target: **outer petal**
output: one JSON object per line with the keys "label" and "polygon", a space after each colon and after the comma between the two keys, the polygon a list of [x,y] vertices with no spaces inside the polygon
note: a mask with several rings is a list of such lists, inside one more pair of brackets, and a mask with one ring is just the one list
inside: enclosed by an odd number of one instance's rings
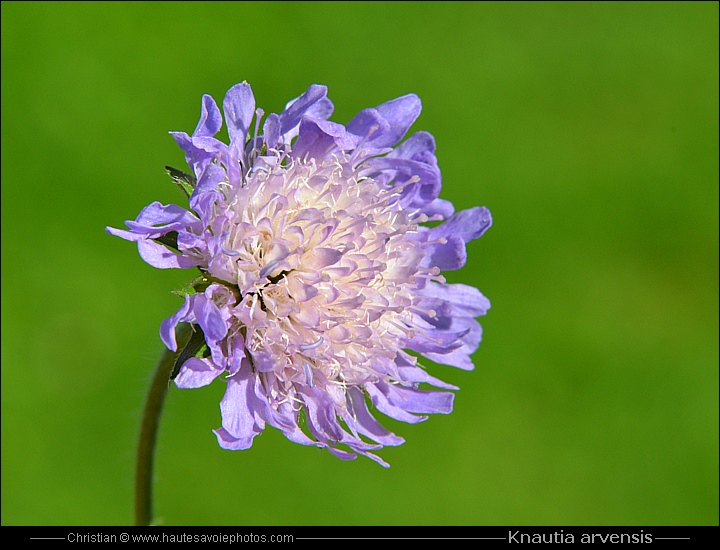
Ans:
{"label": "outer petal", "polygon": [[394,434],[386,429],[381,425],[377,421],[370,413],[365,402],[365,398],[361,390],[356,387],[350,387],[347,392],[347,396],[351,407],[350,416],[355,422],[355,427],[358,432],[383,445],[394,446],[404,443],[404,439]]}
{"label": "outer petal", "polygon": [[382,104],[374,109],[365,109],[356,115],[348,124],[348,130],[353,133],[367,138],[373,147],[385,147],[394,145],[399,142],[419,115],[421,110],[421,103],[418,97],[412,93]]}
{"label": "outer petal", "polygon": [[[197,184],[192,194],[190,201],[192,205],[198,206],[197,202],[193,202],[199,195],[215,191],[220,183],[224,181],[226,177],[226,172],[222,167],[214,163],[210,163],[204,167],[197,179]],[[209,225],[209,212],[199,212],[203,218],[204,225]]]}
{"label": "outer petal", "polygon": [[[256,376],[254,390],[259,406],[257,412],[263,420],[272,426],[281,430],[288,439],[299,444],[308,445],[324,446],[324,444],[319,443],[311,439],[302,431],[298,425],[298,413],[288,401],[280,405],[276,409],[268,403],[261,376]],[[272,387],[272,374],[267,375],[262,375],[268,385]]]}
{"label": "outer petal", "polygon": [[414,413],[435,414],[447,414],[451,412],[453,407],[454,393],[430,390],[417,390],[384,383],[378,383],[377,386],[386,396],[389,403],[405,411]]}
{"label": "outer petal", "polygon": [[460,284],[440,284],[432,282],[419,292],[421,295],[439,299],[446,301],[452,304],[452,315],[457,316],[478,317],[486,314],[491,306],[490,301],[476,288],[468,285]]}
{"label": "outer petal", "polygon": [[434,137],[430,133],[423,131],[418,131],[409,138],[394,149],[388,156],[395,158],[402,158],[414,160],[427,159],[427,153],[434,155],[436,148]]}
{"label": "outer petal", "polygon": [[182,389],[203,387],[209,384],[218,376],[223,372],[223,369],[216,367],[210,360],[193,357],[183,363],[182,367],[178,375],[175,379],[175,383],[177,387]]}
{"label": "outer petal", "polygon": [[218,152],[208,149],[204,143],[197,144],[193,143],[193,139],[202,140],[207,138],[203,136],[192,138],[184,132],[169,132],[173,137],[182,150],[185,152],[185,156],[188,166],[192,167],[196,175],[201,171],[204,166],[211,162]]}
{"label": "outer petal", "polygon": [[[327,86],[314,84],[309,87],[307,91],[297,98],[289,102],[286,106],[284,110],[279,116],[281,127],[281,132],[287,144],[297,133],[297,128],[303,116],[306,115],[312,116],[317,115],[316,118],[321,119],[326,119],[332,112],[332,103],[326,98],[327,92]],[[313,110],[312,108],[319,102],[321,103]]]}
{"label": "outer petal", "polygon": [[307,156],[313,158],[324,158],[334,149],[350,150],[356,148],[359,139],[354,134],[348,133],[342,125],[327,121],[304,117],[300,125],[299,136],[292,150],[293,156],[297,158]]}
{"label": "outer petal", "polygon": [[[347,130],[363,138],[367,138],[370,141],[376,141],[377,140],[384,141],[382,138],[392,131],[389,123],[375,108],[361,110],[347,125]],[[377,145],[373,142],[373,146]]]}
{"label": "outer petal", "polygon": [[374,176],[378,174],[387,173],[400,184],[414,176],[419,180],[415,183],[406,185],[402,194],[402,204],[407,207],[420,207],[437,199],[441,189],[441,176],[439,171],[436,167],[426,163],[402,158],[381,157],[367,160],[368,169],[360,174]]}
{"label": "outer petal", "polygon": [[224,338],[227,333],[227,325],[222,313],[218,306],[204,294],[197,294],[193,306],[194,314],[207,339],[211,340],[218,341]]}
{"label": "outer petal", "polygon": [[164,235],[171,231],[183,232],[187,229],[200,232],[201,227],[200,220],[186,210],[176,205],[169,205],[165,206],[158,202],[154,202],[142,210],[135,221],[125,221],[126,225],[130,228],[130,232],[107,227],[106,231],[111,234],[135,242],[149,238],[153,239]]}
{"label": "outer petal", "polygon": [[124,230],[113,228],[108,226],[104,229],[108,234],[119,237],[132,242],[136,242],[146,238],[145,235],[136,233],[131,231]]}
{"label": "outer petal", "polygon": [[444,242],[431,244],[426,247],[426,255],[421,265],[424,267],[437,267],[442,270],[456,270],[461,268],[466,264],[467,255],[465,243],[461,236],[452,235],[446,238]]}
{"label": "outer petal", "polygon": [[[222,428],[231,436],[236,439],[232,444],[235,449],[245,449],[250,447],[255,436],[263,431],[265,423],[257,413],[258,405],[253,389],[254,382],[249,364],[245,364],[238,373],[228,379],[226,392],[221,402]],[[221,447],[228,440],[222,437],[217,431]]]}
{"label": "outer petal", "polygon": [[423,213],[430,217],[438,217],[440,220],[449,218],[454,212],[454,205],[449,201],[439,198],[420,206],[417,213]]}
{"label": "outer petal", "polygon": [[221,427],[220,429],[213,430],[217,437],[218,443],[220,447],[229,450],[246,450],[252,446],[252,436],[248,441],[247,437],[238,438],[232,435],[225,429]]}
{"label": "outer petal", "polygon": [[143,209],[135,220],[136,225],[149,226],[154,226],[172,223],[180,223],[186,226],[198,226],[198,219],[184,208],[173,204],[165,205],[159,202],[155,201]]}
{"label": "outer petal", "polygon": [[480,237],[492,225],[492,219],[489,211],[484,207],[476,207],[455,214],[442,224],[436,227],[424,231],[418,236],[429,243],[426,248],[426,257],[421,266],[428,267],[436,266],[443,270],[455,270],[464,266],[467,258],[465,243]]}
{"label": "outer petal", "polygon": [[[381,448],[382,445],[364,442],[358,437],[343,430],[338,421],[334,404],[327,393],[317,388],[306,388],[302,390],[303,400],[306,406],[308,427],[313,435],[317,438],[319,443],[327,445],[329,451],[341,459],[349,460],[356,458],[355,454],[336,448],[337,444],[347,445],[353,451],[365,455],[386,467],[389,466],[383,460],[368,451]],[[353,420],[347,413],[342,416],[352,424]]]}
{"label": "outer petal", "polygon": [[184,304],[174,315],[166,319],[161,323],[160,334],[161,339],[170,351],[177,351],[177,344],[175,330],[178,323],[183,322],[191,323],[195,321],[193,306],[194,296],[186,295]]}
{"label": "outer petal", "polygon": [[473,370],[474,366],[471,359],[471,355],[476,351],[482,338],[482,327],[475,319],[464,317],[452,319],[451,329],[456,330],[462,327],[467,328],[467,333],[461,338],[462,346],[448,353],[422,352],[423,356],[437,363],[453,366],[465,370]]}
{"label": "outer petal", "polygon": [[306,407],[308,427],[314,436],[320,441],[333,445],[343,439],[343,432],[338,423],[333,404],[329,399],[326,394],[317,388],[304,387],[302,390],[302,397]]}
{"label": "outer petal", "polygon": [[467,334],[467,330],[459,332],[448,332],[440,330],[427,330],[425,331],[417,330],[414,338],[407,341],[406,346],[407,348],[424,354],[429,352],[443,354],[449,353],[462,346],[462,338]]}
{"label": "outer petal", "polygon": [[281,123],[279,115],[272,113],[266,119],[263,128],[263,136],[268,149],[277,148],[279,144],[281,136]]}
{"label": "outer petal", "polygon": [[422,105],[418,96],[414,94],[409,94],[382,104],[377,107],[377,111],[389,122],[391,130],[388,134],[378,141],[377,146],[392,146],[400,141],[418,117],[422,109]]}
{"label": "outer petal", "polygon": [[332,115],[334,108],[332,101],[326,97],[321,97],[305,111],[305,115],[316,119],[327,120]]}
{"label": "outer petal", "polygon": [[476,239],[483,235],[492,224],[492,218],[488,209],[484,207],[476,207],[458,212],[442,224],[429,230],[429,239],[433,240],[444,237],[455,236],[459,236],[466,242]]}
{"label": "outer petal", "polygon": [[255,100],[250,85],[244,82],[232,87],[227,93],[223,101],[223,107],[231,143],[239,143],[244,148],[246,138],[248,134],[248,130],[255,112]]}
{"label": "outer petal", "polygon": [[222,117],[218,108],[213,98],[207,94],[203,96],[202,103],[201,116],[198,124],[192,136],[214,136],[220,129],[222,125]]}
{"label": "outer petal", "polygon": [[151,240],[137,240],[138,250],[143,260],[154,267],[162,269],[179,268],[183,269],[196,266],[202,264],[202,259],[197,259],[189,258],[183,255],[174,253],[164,246]]}
{"label": "outer petal", "polygon": [[418,383],[427,383],[440,388],[451,390],[458,390],[459,387],[449,384],[429,375],[426,371],[419,367],[415,366],[402,366],[398,369],[404,381]]}
{"label": "outer petal", "polygon": [[428,416],[418,416],[411,414],[403,408],[398,406],[390,401],[384,390],[387,385],[383,385],[379,384],[367,384],[364,386],[371,399],[374,406],[384,414],[392,418],[409,423],[416,423],[427,420]]}

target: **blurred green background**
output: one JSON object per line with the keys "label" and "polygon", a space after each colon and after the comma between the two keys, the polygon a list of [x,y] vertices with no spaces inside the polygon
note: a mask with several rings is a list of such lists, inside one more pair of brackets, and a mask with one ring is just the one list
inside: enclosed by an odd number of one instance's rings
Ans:
{"label": "blurred green background", "polygon": [[195,129],[204,92],[220,101],[229,86],[247,79],[265,112],[278,112],[312,83],[328,84],[337,122],[345,123],[360,110],[413,91],[421,97],[425,110],[413,128],[435,134],[444,184],[442,195],[459,209],[485,204],[494,214],[494,227],[470,246],[468,266],[447,279],[477,285],[493,302],[473,373],[437,365],[432,373],[460,386],[453,413],[414,426],[383,419],[407,444],[380,452],[392,466],[388,471],[363,457],[347,464],[324,451],[295,445],[270,428],[245,453],[220,450],[210,429],[220,426],[221,380],[201,390],[169,391],[157,455],[156,512],[165,524],[289,525],[437,525],[718,524],[718,3],[28,3],[2,2],[2,524],[129,524],[132,520],[134,455],[140,414],[149,378],[162,349],[158,325],[182,303],[170,292],[194,276],[191,272],[155,270],[140,260],[135,245],[105,234],[104,226],[121,227],[151,201],[183,204],[183,198],[162,170],[165,163],[184,168],[183,155],[167,131]]}

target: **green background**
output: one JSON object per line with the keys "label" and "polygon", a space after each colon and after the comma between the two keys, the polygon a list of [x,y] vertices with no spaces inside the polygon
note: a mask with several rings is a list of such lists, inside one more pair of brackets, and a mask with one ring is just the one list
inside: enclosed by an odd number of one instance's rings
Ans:
{"label": "green background", "polygon": [[131,523],[134,458],[140,411],[152,369],[162,349],[157,328],[182,302],[170,292],[195,276],[190,272],[156,270],[142,262],[134,245],[104,233],[105,225],[121,227],[151,201],[184,203],[162,166],[184,167],[183,155],[167,131],[195,129],[204,92],[220,101],[228,87],[247,79],[265,112],[278,112],[312,83],[326,84],[336,108],[332,119],[345,124],[356,112],[410,92],[420,95],[425,110],[413,128],[435,134],[446,197],[460,209],[486,204],[494,215],[494,227],[470,245],[468,265],[447,279],[476,285],[493,301],[473,373],[437,365],[432,373],[460,386],[453,413],[414,426],[382,419],[408,442],[380,453],[392,466],[387,471],[366,458],[344,463],[324,451],[293,444],[270,428],[244,453],[220,450],[210,429],[220,426],[221,380],[195,391],[171,389],[162,423],[157,459],[156,510],[164,524],[289,525],[437,525],[718,524],[718,3],[111,3],[2,3],[2,524],[98,525]]}

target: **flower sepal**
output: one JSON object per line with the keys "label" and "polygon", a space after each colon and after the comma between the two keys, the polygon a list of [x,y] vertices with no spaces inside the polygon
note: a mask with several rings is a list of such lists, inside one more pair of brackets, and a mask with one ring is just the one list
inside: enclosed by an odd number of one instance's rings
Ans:
{"label": "flower sepal", "polygon": [[193,331],[191,337],[176,359],[173,369],[170,375],[170,380],[174,380],[178,375],[184,363],[188,360],[194,357],[200,359],[210,356],[209,348],[206,343],[204,334],[201,328],[198,324],[191,324]]}
{"label": "flower sepal", "polygon": [[171,292],[180,297],[190,296],[199,293],[204,293],[209,286],[214,283],[220,284],[230,290],[237,300],[239,300],[240,292],[236,285],[234,285],[210,275],[206,272],[202,272],[199,276],[192,280],[184,286]]}
{"label": "flower sepal", "polygon": [[174,182],[189,199],[197,184],[197,178],[194,176],[169,166],[164,166],[167,172]]}

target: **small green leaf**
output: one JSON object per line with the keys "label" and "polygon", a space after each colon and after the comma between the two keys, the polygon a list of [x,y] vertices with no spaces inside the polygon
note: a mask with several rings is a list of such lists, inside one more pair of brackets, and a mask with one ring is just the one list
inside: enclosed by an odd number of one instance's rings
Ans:
{"label": "small green leaf", "polygon": [[172,293],[182,297],[200,292],[204,292],[212,282],[218,281],[206,273],[202,273],[201,275],[192,280],[184,286],[177,290],[172,291]]}
{"label": "small green leaf", "polygon": [[197,184],[197,179],[192,175],[169,166],[165,166],[166,171],[178,186],[186,195],[189,198]]}
{"label": "small green leaf", "polygon": [[199,350],[195,353],[194,357],[202,359],[208,357],[212,354],[211,353],[209,348],[205,342],[204,341]]}
{"label": "small green leaf", "polygon": [[171,231],[166,234],[156,238],[152,240],[167,247],[179,252],[178,245],[178,233],[175,231]]}
{"label": "small green leaf", "polygon": [[204,334],[200,326],[196,324],[192,325],[193,333],[188,342],[179,355],[176,361],[172,372],[170,376],[170,380],[174,380],[178,375],[183,364],[189,359],[193,357],[197,357],[197,353],[206,345]]}
{"label": "small green leaf", "polygon": [[196,294],[196,292],[192,281],[184,286],[178,289],[170,291],[174,294],[180,297],[184,297],[190,295]]}

